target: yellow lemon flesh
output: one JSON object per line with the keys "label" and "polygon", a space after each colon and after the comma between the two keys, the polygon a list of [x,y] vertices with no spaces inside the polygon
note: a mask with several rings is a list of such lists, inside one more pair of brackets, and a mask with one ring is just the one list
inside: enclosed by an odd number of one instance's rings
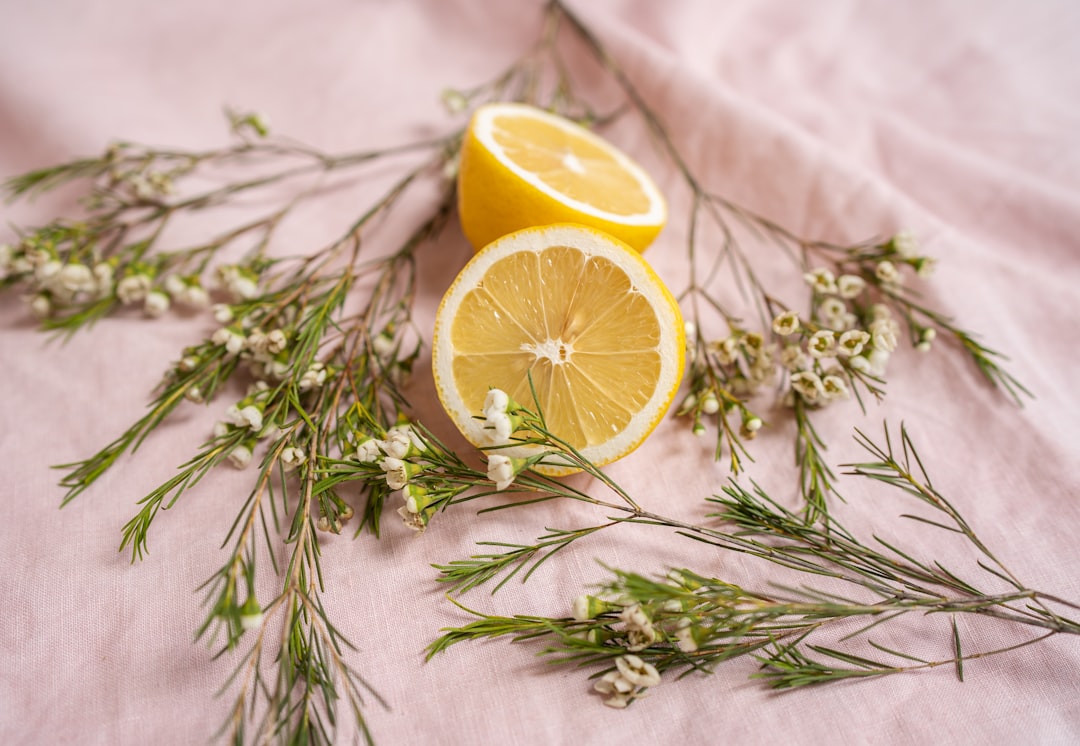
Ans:
{"label": "yellow lemon flesh", "polygon": [[[466,439],[479,446],[490,443],[480,415],[489,388],[500,388],[528,409],[542,408],[549,429],[599,466],[611,462],[636,448],[663,418],[679,386],[684,366],[685,328],[676,300],[640,254],[613,237],[584,226],[565,224],[526,229],[503,237],[476,254],[451,285],[437,311],[433,340],[433,368],[439,399]],[[534,452],[523,446],[499,452],[512,456],[527,456]],[[556,465],[543,470],[555,474],[571,471]],[[539,401],[534,402],[529,383],[530,375]]]}
{"label": "yellow lemon flesh", "polygon": [[480,107],[471,118],[462,146],[458,182],[459,212],[463,231],[476,250],[508,233],[528,227],[567,222],[597,227],[642,252],[654,239],[668,219],[666,204],[656,185],[640,166],[605,140],[569,120],[525,104],[497,103]]}

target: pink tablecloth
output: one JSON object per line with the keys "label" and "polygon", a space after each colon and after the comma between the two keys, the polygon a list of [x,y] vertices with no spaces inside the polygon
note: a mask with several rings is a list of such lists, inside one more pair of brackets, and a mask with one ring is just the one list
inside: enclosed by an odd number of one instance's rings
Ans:
{"label": "pink tablecloth", "polygon": [[[863,416],[849,403],[822,422],[834,464],[858,456],[849,429],[906,420],[937,483],[1014,572],[1034,587],[1079,599],[1080,396],[1076,388],[1080,259],[1080,7],[1070,2],[730,2],[573,2],[666,122],[678,147],[709,187],[808,236],[851,241],[909,226],[941,261],[926,298],[1012,357],[1011,369],[1037,396],[1021,410],[987,388],[952,349],[925,357],[901,352],[892,363],[888,400]],[[0,484],[0,740],[4,743],[206,743],[225,718],[231,699],[213,696],[235,663],[191,642],[202,615],[194,589],[220,565],[220,542],[247,489],[251,473],[216,473],[155,522],[148,559],[132,566],[116,546],[137,499],[166,478],[204,437],[214,414],[188,408],[63,512],[52,464],[86,456],[139,416],[164,367],[212,325],[174,316],[151,322],[127,315],[60,345],[35,332],[22,298],[0,298],[0,452],[4,469]],[[359,650],[351,659],[390,704],[367,709],[379,743],[1074,743],[1080,740],[1080,640],[1064,639],[967,664],[964,684],[947,668],[778,695],[749,680],[755,664],[739,659],[713,674],[666,682],[626,712],[604,708],[581,671],[545,666],[533,647],[497,641],[463,645],[424,664],[423,649],[441,627],[469,620],[445,599],[429,565],[467,555],[478,540],[529,541],[545,528],[590,521],[587,510],[557,505],[478,518],[465,508],[446,515],[421,539],[391,521],[381,541],[340,537],[324,544],[328,606]],[[223,105],[265,111],[276,130],[330,151],[390,145],[445,130],[452,122],[437,100],[442,88],[486,81],[519,55],[540,34],[540,2],[429,1],[173,3],[59,1],[0,6],[0,177],[95,151],[113,137],[196,149],[221,144]],[[547,565],[528,585],[466,595],[466,604],[493,613],[565,614],[572,598],[604,575],[596,561],[648,573],[683,564],[750,583],[765,583],[771,570],[652,529],[625,530],[582,543]],[[727,476],[683,422],[670,421],[634,455],[609,469],[647,507],[693,519]],[[974,558],[963,547],[894,517],[909,507],[896,497],[853,485],[840,512],[852,525],[901,537],[925,553],[971,570]],[[673,219],[648,257],[674,286],[685,279],[686,195],[638,128],[618,133],[619,143],[645,161],[672,196]],[[418,322],[427,327],[447,278],[470,254],[455,222],[422,263]],[[756,475],[780,486],[790,483],[790,426],[779,412],[754,447]],[[949,656],[947,621],[908,626],[892,643],[929,658]],[[410,390],[419,417],[442,435],[452,432],[434,398],[425,353]],[[1022,639],[999,624],[961,619],[968,652]],[[5,223],[40,224],[57,205],[45,201],[4,210]],[[292,235],[301,247],[324,237],[315,219]]]}

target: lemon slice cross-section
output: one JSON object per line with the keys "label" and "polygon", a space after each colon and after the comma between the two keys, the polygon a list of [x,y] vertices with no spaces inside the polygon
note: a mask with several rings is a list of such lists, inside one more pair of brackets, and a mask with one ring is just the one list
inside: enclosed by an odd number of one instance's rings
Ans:
{"label": "lemon slice cross-section", "polygon": [[499,103],[481,106],[472,117],[463,142],[459,175],[459,212],[464,233],[477,250],[501,236],[526,227],[564,222],[588,225],[607,232],[640,251],[649,246],[667,220],[666,202],[654,182],[640,166],[606,140],[570,120],[524,104]]}
{"label": "lemon slice cross-section", "polygon": [[[474,256],[447,291],[437,312],[433,341],[433,368],[439,399],[466,439],[479,446],[488,443],[483,420],[478,419],[489,388],[500,388],[525,407],[542,409],[549,429],[599,466],[611,462],[636,448],[663,418],[679,386],[684,365],[685,331],[678,304],[657,275],[635,250],[598,230],[576,225],[563,224],[522,230],[504,237]],[[508,455],[528,455],[524,447],[507,451]],[[533,400],[530,378],[538,401]]]}

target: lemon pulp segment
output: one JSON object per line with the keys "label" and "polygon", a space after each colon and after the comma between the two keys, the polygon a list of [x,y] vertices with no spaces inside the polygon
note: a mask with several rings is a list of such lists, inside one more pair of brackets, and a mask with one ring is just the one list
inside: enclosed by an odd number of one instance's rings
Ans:
{"label": "lemon pulp segment", "polygon": [[504,114],[493,117],[491,136],[506,157],[525,172],[533,175],[554,191],[601,211],[621,216],[641,215],[650,212],[652,203],[638,179],[607,149],[545,119],[523,117]]}
{"label": "lemon pulp segment", "polygon": [[528,407],[533,399],[528,383],[529,373],[550,429],[579,449],[601,444],[623,430],[652,397],[660,376],[660,330],[655,311],[641,294],[635,291],[624,271],[604,257],[588,256],[573,247],[553,246],[537,252],[517,252],[493,263],[479,285],[465,294],[450,330],[454,354],[451,373],[469,411],[480,412],[488,386],[501,388]]}

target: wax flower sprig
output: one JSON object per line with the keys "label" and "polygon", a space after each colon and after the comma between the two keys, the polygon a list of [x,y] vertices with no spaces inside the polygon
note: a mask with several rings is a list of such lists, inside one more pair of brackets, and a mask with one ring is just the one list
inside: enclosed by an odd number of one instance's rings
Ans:
{"label": "wax flower sprig", "polygon": [[[665,673],[711,672],[722,661],[749,654],[762,665],[756,676],[776,689],[915,671],[950,664],[962,680],[964,662],[1037,643],[1059,634],[1080,634],[1080,622],[1068,617],[1079,605],[1024,585],[985,545],[956,507],[935,489],[907,432],[902,426],[897,445],[887,427],[881,444],[857,430],[857,440],[872,460],[850,465],[850,475],[890,485],[919,500],[931,515],[904,515],[922,525],[962,535],[978,555],[979,578],[965,577],[936,561],[917,560],[915,551],[877,538],[864,542],[833,518],[827,527],[810,523],[778,503],[757,486],[747,490],[734,481],[708,500],[733,530],[676,520],[642,509],[626,490],[605,477],[604,483],[618,498],[609,502],[555,484],[533,499],[572,499],[592,503],[609,516],[605,524],[550,532],[530,546],[481,541],[482,545],[508,548],[501,553],[476,555],[438,567],[444,580],[460,593],[508,572],[502,583],[531,561],[526,577],[554,551],[606,527],[627,523],[666,528],[712,547],[743,553],[833,585],[818,588],[806,582],[779,584],[757,591],[683,568],[656,579],[617,569],[596,592],[575,598],[568,617],[488,615],[453,602],[479,619],[459,627],[448,628],[428,647],[429,657],[459,642],[506,636],[516,640],[546,640],[542,653],[556,663],[593,667],[596,689],[610,706],[623,708],[660,683]],[[511,403],[508,412],[520,429],[510,442],[543,450],[513,467],[513,476],[535,491],[545,479],[526,470],[554,454],[577,462],[589,474],[603,474],[546,429],[542,414]],[[931,661],[875,642],[869,632],[902,621],[930,625],[937,614],[947,614],[950,657]],[[972,653],[964,650],[957,616],[990,617],[1037,630],[1040,634],[1021,643]],[[503,479],[495,451],[488,450],[491,479]]]}
{"label": "wax flower sprig", "polygon": [[[678,297],[688,319],[689,393],[676,413],[687,417],[695,434],[706,435],[706,422],[716,423],[715,458],[727,457],[731,472],[738,475],[750,454],[747,445],[772,418],[757,413],[765,411],[764,393],[775,392],[775,402],[791,410],[796,423],[794,451],[806,521],[828,520],[828,496],[835,493],[836,476],[825,458],[826,443],[812,423],[815,410],[853,396],[864,407],[863,394],[876,399],[883,396],[887,361],[905,335],[917,351],[928,352],[938,335],[952,339],[989,382],[1018,402],[1031,393],[1001,365],[1005,358],[944,314],[926,305],[904,280],[907,275],[929,276],[936,260],[922,253],[913,234],[905,229],[888,239],[841,244],[807,238],[709,189],[686,161],[657,112],[604,44],[563,2],[553,0],[551,5],[624,92],[628,107],[638,114],[692,196],[685,240],[690,280]],[[771,248],[779,250],[810,285],[806,298],[782,300],[759,272],[772,261],[751,260]],[[716,286],[725,279],[741,290],[748,314],[734,308]],[[719,239],[703,238],[710,228]],[[723,331],[714,329],[717,316]]]}

